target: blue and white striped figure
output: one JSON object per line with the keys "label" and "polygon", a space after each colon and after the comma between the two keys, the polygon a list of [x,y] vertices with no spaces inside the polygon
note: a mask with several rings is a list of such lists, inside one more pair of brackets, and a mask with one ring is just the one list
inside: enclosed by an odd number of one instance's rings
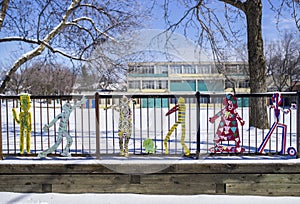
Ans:
{"label": "blue and white striped figure", "polygon": [[[291,111],[290,109],[284,110],[284,109],[279,106],[281,106],[283,101],[282,97],[280,93],[277,92],[273,94],[272,99],[272,104],[270,108],[274,109],[274,113],[276,120],[271,127],[269,131],[263,140],[263,141],[258,149],[259,154],[263,153],[264,149],[265,149],[266,145],[271,137],[273,133],[276,128],[282,128],[282,138],[281,149],[279,153],[280,154],[285,154],[286,150],[286,139],[287,125],[284,124],[279,122],[280,120],[280,113],[281,111],[286,114],[287,114]],[[288,150],[288,154],[292,156],[294,156],[296,153],[296,149],[293,147],[289,147]],[[295,106],[292,106],[292,108],[295,108]]]}
{"label": "blue and white striped figure", "polygon": [[77,103],[72,106],[69,102],[65,103],[62,108],[62,112],[55,117],[50,123],[45,125],[43,129],[46,131],[51,127],[59,120],[60,120],[58,132],[58,137],[54,145],[52,146],[48,149],[43,151],[38,154],[38,157],[43,158],[45,157],[52,152],[56,150],[61,143],[63,139],[63,137],[66,137],[67,143],[61,155],[66,157],[70,157],[71,155],[69,152],[71,146],[73,142],[72,137],[69,135],[68,130],[68,123],[71,113],[75,108],[80,106],[86,103],[86,98],[82,96],[82,99]]}

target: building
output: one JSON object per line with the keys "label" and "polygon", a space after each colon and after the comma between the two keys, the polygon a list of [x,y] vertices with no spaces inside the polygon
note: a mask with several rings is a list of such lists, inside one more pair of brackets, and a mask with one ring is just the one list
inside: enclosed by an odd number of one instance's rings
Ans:
{"label": "building", "polygon": [[237,93],[242,93],[249,92],[249,79],[246,73],[247,67],[244,62],[235,62],[225,63],[222,69],[226,76],[224,74],[220,74],[215,64],[208,61],[206,62],[137,62],[128,64],[127,83],[128,87],[127,88],[128,92],[151,93],[161,93],[184,92],[222,92],[226,91],[232,87],[233,82]]}

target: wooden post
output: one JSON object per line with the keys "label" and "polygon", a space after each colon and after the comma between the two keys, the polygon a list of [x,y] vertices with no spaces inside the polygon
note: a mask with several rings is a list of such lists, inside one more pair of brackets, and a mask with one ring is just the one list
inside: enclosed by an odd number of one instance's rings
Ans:
{"label": "wooden post", "polygon": [[95,108],[96,124],[96,158],[99,159],[100,159],[100,122],[99,105],[99,95],[98,91],[95,95]]}
{"label": "wooden post", "polygon": [[[3,158],[2,145],[2,126],[0,129],[0,160],[4,159]],[[1,105],[2,101],[1,100],[3,99],[0,99],[0,124],[2,124],[2,112]]]}
{"label": "wooden post", "polygon": [[196,93],[197,106],[196,104],[196,115],[197,119],[196,117],[197,131],[197,143],[196,158],[199,159],[200,151],[200,93],[198,90]]}
{"label": "wooden post", "polygon": [[297,151],[297,158],[300,158],[300,151],[299,153],[300,149],[300,92],[298,89],[297,94],[297,120],[296,118],[297,122],[296,124],[297,124],[296,130],[297,132],[297,140],[296,138],[297,147],[296,145]]}

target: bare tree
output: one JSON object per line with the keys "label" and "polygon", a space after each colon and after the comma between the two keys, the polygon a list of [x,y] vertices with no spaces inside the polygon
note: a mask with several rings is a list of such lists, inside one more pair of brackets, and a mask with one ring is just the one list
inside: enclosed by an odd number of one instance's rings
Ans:
{"label": "bare tree", "polygon": [[0,92],[3,92],[8,82],[16,71],[25,63],[43,54],[57,54],[72,60],[84,61],[88,58],[95,47],[105,39],[107,41],[117,41],[118,36],[134,27],[139,26],[142,20],[143,13],[137,0],[129,0],[125,1],[113,0],[105,0],[103,1],[93,0],[16,0],[12,1],[8,0],[0,0],[0,24],[1,34],[0,43],[7,42],[20,42],[22,46],[26,45],[27,51],[12,63],[1,83]]}
{"label": "bare tree", "polygon": [[[95,85],[97,83],[97,88],[102,89],[108,89],[112,86],[125,81],[127,65],[128,60],[126,55],[130,55],[132,46],[133,44],[132,39],[128,37],[124,33],[124,35],[120,37],[118,41],[108,41],[102,42],[100,46],[97,46],[91,55],[90,60],[86,64],[86,70],[92,78],[89,79],[94,80]],[[92,77],[94,76],[99,76],[96,78]]]}
{"label": "bare tree", "polygon": [[[223,55],[224,51],[230,47],[234,49],[243,42],[242,37],[247,36],[248,63],[249,67],[249,80],[251,93],[259,93],[267,91],[266,80],[266,64],[264,54],[264,46],[262,35],[262,0],[226,0],[212,1],[200,0],[196,1],[190,0],[184,0],[180,1],[185,6],[186,10],[184,14],[175,22],[170,21],[169,17],[171,0],[165,0],[165,16],[169,25],[168,30],[182,29],[187,33],[190,28],[194,28],[193,32],[197,29],[199,38],[198,42],[202,45],[207,45],[212,52],[215,59],[220,65],[218,68],[219,72],[225,74],[222,63],[226,60]],[[255,99],[255,101],[250,101],[250,114],[257,117],[250,117],[250,125],[262,128],[268,128],[267,119],[267,112],[265,108],[264,101]],[[300,4],[292,0],[280,0],[280,8],[289,7],[294,14],[294,19],[297,19],[297,13]],[[275,7],[271,0],[267,0],[274,9]],[[276,10],[279,17],[281,10]],[[244,30],[240,25],[244,23]]]}
{"label": "bare tree", "polygon": [[35,63],[25,68],[27,69],[19,69],[19,71],[13,74],[12,78],[9,83],[8,90],[13,93],[17,94],[21,92],[27,92],[34,95],[49,95],[62,94],[60,95],[70,94],[73,90],[73,86],[75,82],[76,76],[72,70],[65,66],[61,64],[45,64],[44,62]]}
{"label": "bare tree", "polygon": [[281,40],[271,42],[266,48],[266,57],[267,67],[268,73],[272,79],[273,84],[278,91],[284,91],[286,90],[291,91],[296,84],[296,79],[300,79],[300,47],[299,38],[296,34],[289,32],[285,32]]}

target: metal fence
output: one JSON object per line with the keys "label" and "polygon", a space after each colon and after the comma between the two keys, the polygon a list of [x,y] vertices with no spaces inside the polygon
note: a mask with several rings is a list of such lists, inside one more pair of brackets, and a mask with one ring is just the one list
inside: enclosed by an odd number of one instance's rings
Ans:
{"label": "metal fence", "polygon": [[[98,159],[105,155],[120,155],[118,131],[119,127],[120,111],[108,107],[112,105],[118,105],[123,94],[130,99],[132,133],[128,145],[130,155],[147,155],[143,143],[148,137],[153,141],[155,149],[153,154],[158,156],[165,155],[164,139],[171,128],[178,120],[178,111],[166,117],[166,113],[176,105],[180,96],[185,99],[185,135],[184,142],[188,148],[197,158],[203,154],[211,154],[210,150],[215,144],[214,140],[220,122],[210,123],[209,119],[224,108],[222,101],[226,94],[203,94],[198,92],[194,94],[157,94],[105,93],[98,93],[94,95],[86,96],[87,102],[72,112],[68,121],[67,131],[73,140],[70,151],[73,156],[90,156]],[[272,94],[237,94],[238,104],[237,112],[245,122],[244,126],[238,126],[242,146],[244,150],[243,154],[282,154],[282,148],[294,147],[299,153],[300,110],[299,112],[300,93],[281,93],[283,100],[282,109],[290,110],[288,114],[280,114],[280,124],[286,125],[286,129],[275,127],[268,142],[261,152],[261,146],[275,121],[273,114],[274,110],[268,106]],[[43,127],[51,122],[53,118],[61,113],[63,105],[68,102],[72,105],[80,100],[82,96],[31,96],[31,107],[30,111],[32,120],[31,143],[31,150],[23,155],[28,156],[34,156],[52,146],[58,139],[59,122],[55,123],[49,130],[45,131]],[[20,111],[19,96],[0,96],[1,101],[0,112],[0,121],[2,125],[0,132],[0,158],[20,155],[20,125],[15,122],[12,115],[12,109],[15,108]],[[252,99],[260,99],[265,101],[260,109],[266,109],[268,116],[265,121],[270,126],[263,130],[249,124],[250,118],[255,119],[258,114],[252,111],[250,116],[250,108],[249,104]],[[184,153],[181,143],[182,126],[180,122],[168,141],[169,155],[183,155]],[[56,150],[48,156],[59,156],[68,142],[64,138]],[[234,147],[233,141],[223,141],[222,146]],[[293,108],[295,103],[298,108]]]}

